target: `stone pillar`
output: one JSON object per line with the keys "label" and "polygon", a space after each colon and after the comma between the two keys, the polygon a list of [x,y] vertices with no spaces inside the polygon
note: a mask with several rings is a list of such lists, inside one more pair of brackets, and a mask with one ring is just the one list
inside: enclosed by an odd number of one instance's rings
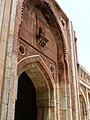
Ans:
{"label": "stone pillar", "polygon": [[1,101],[2,95],[1,97],[2,93],[1,94],[2,90],[2,85],[4,81],[3,82],[4,78],[3,79],[4,76],[5,63],[5,59],[7,44],[8,34],[9,24],[10,18],[10,14],[11,0],[6,1],[4,0],[0,0],[0,104],[1,106]]}
{"label": "stone pillar", "polygon": [[[67,71],[66,73],[67,75],[66,82],[67,80],[66,84],[67,96],[67,108],[68,116],[68,120],[72,120],[72,106],[71,101],[72,103],[71,98],[72,100],[71,95],[71,81],[70,83],[71,78],[69,72],[71,71]],[[69,70],[69,69],[68,68],[68,70]]]}
{"label": "stone pillar", "polygon": [[79,93],[78,80],[77,65],[77,60],[76,51],[75,42],[76,36],[75,36],[73,28],[72,23],[70,23],[70,37],[71,35],[70,39],[71,43],[71,48],[72,62],[72,78],[71,85],[72,83],[71,88],[72,103],[72,110],[73,120],[79,120],[79,106],[78,108],[79,104]]}
{"label": "stone pillar", "polygon": [[66,83],[60,83],[60,118],[63,120],[68,120],[67,111],[67,98],[66,87]]}
{"label": "stone pillar", "polygon": [[[4,78],[5,66],[6,54],[7,44],[8,34],[9,26],[10,18],[10,14],[11,0],[5,1],[0,0],[0,117],[1,115],[1,103],[2,105],[1,101],[2,95],[3,90],[2,90],[4,82],[5,84]],[[3,106],[5,107],[8,105]],[[5,101],[4,102],[6,105]],[[7,92],[6,93],[7,95]]]}
{"label": "stone pillar", "polygon": [[65,67],[65,63],[61,62],[61,65],[59,64],[61,66],[61,70],[59,74],[59,78],[60,90],[59,88],[60,92],[59,90],[60,96],[60,118],[64,120],[68,120],[68,115],[67,117],[68,113],[67,115],[68,111],[67,113],[67,91],[66,78]]}
{"label": "stone pillar", "polygon": [[72,120],[72,110],[71,97],[71,87],[68,83],[67,88],[67,108],[68,116],[68,120]]}
{"label": "stone pillar", "polygon": [[[1,41],[1,36],[2,26],[3,16],[4,12],[5,0],[0,0],[0,112],[1,110],[1,102],[2,88],[3,77],[4,65],[4,60],[2,60],[6,57],[5,56],[1,56],[1,53],[3,48],[1,47],[1,43],[4,43],[2,42]],[[1,58],[4,57],[3,59]],[[2,49],[1,50],[1,48],[2,48]]]}
{"label": "stone pillar", "polygon": [[89,120],[90,117],[89,112],[89,99],[88,92],[88,88],[86,86],[86,96],[87,102],[86,106],[87,112],[86,110],[87,114],[87,120]]}
{"label": "stone pillar", "polygon": [[[11,120],[9,119],[14,120],[13,116],[13,112],[12,110],[14,105],[15,105],[14,103],[15,97],[12,97],[15,95],[14,92],[15,89],[13,88],[16,88],[15,84],[16,80],[15,82],[17,75],[17,68],[16,70],[17,64],[17,57],[14,56],[13,52],[13,48],[14,32],[15,17],[16,13],[16,0],[8,0],[8,1],[6,0],[5,9],[4,13],[3,24],[1,38],[1,43],[3,44],[0,44],[3,49],[3,55],[0,51],[0,56],[3,56],[3,65],[5,65],[5,69],[3,66],[2,73],[4,68],[5,72],[4,76],[3,89],[2,101],[1,108],[1,120],[7,120],[5,119],[9,120]],[[11,113],[9,116],[9,112],[11,111]],[[6,49],[6,45],[7,47],[7,52]],[[6,60],[4,63],[5,58]],[[10,95],[10,100],[9,98]],[[10,103],[12,104],[9,104]]]}
{"label": "stone pillar", "polygon": [[89,102],[88,107],[88,120],[90,120],[90,95],[89,91],[90,89],[88,89],[88,104]]}
{"label": "stone pillar", "polygon": [[[57,88],[57,84],[55,83],[54,88],[54,92],[53,96],[54,94],[53,98],[53,102],[52,107],[53,105],[53,110],[54,114],[53,112],[53,117],[55,120],[59,120],[57,118],[57,92],[58,92],[56,88]],[[52,111],[51,110],[51,112],[52,112]]]}
{"label": "stone pillar", "polygon": [[3,16],[5,3],[5,0],[0,0],[0,40],[1,38],[1,32],[2,26]]}
{"label": "stone pillar", "polygon": [[57,120],[60,120],[60,90],[59,83],[56,83],[56,114]]}

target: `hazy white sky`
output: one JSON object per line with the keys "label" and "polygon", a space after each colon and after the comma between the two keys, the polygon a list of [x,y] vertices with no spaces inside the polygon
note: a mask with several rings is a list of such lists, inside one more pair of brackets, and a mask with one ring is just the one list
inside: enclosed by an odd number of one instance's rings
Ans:
{"label": "hazy white sky", "polygon": [[56,0],[60,6],[66,14],[71,21],[73,22],[74,30],[76,31],[77,37],[78,54],[78,60],[81,65],[90,73],[90,0]]}

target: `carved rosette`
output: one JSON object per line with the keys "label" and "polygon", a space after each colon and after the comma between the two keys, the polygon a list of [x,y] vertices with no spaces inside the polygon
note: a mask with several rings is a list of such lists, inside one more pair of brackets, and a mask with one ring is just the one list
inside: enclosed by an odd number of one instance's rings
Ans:
{"label": "carved rosette", "polygon": [[23,56],[26,55],[26,49],[24,45],[23,44],[19,44],[18,49],[19,54]]}

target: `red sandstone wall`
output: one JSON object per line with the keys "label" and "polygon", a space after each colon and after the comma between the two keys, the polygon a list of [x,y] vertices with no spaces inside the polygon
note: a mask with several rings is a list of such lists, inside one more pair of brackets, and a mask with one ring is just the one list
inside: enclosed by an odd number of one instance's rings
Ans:
{"label": "red sandstone wall", "polygon": [[[27,56],[30,55],[40,54],[40,53],[47,58],[53,60],[55,63],[57,60],[57,49],[55,39],[53,33],[54,32],[50,30],[50,28],[41,12],[35,8],[31,6],[30,7],[30,8],[25,7],[25,10],[23,16],[23,20],[20,26],[19,37],[20,38],[22,38],[19,41],[19,42],[24,41],[24,43],[26,46],[27,52]],[[38,28],[41,27],[42,29],[42,31],[44,35],[49,41],[45,47],[41,47],[38,43],[36,37],[36,30],[38,33]],[[37,19],[36,17],[37,15]]]}

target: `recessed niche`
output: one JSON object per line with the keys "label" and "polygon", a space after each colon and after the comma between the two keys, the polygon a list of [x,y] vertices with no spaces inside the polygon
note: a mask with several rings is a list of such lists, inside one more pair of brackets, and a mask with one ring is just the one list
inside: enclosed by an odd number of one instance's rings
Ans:
{"label": "recessed niche", "polygon": [[63,18],[61,18],[61,22],[63,26],[65,26],[65,22]]}
{"label": "recessed niche", "polygon": [[50,69],[51,73],[54,73],[55,69],[56,68],[52,65],[50,65]]}

